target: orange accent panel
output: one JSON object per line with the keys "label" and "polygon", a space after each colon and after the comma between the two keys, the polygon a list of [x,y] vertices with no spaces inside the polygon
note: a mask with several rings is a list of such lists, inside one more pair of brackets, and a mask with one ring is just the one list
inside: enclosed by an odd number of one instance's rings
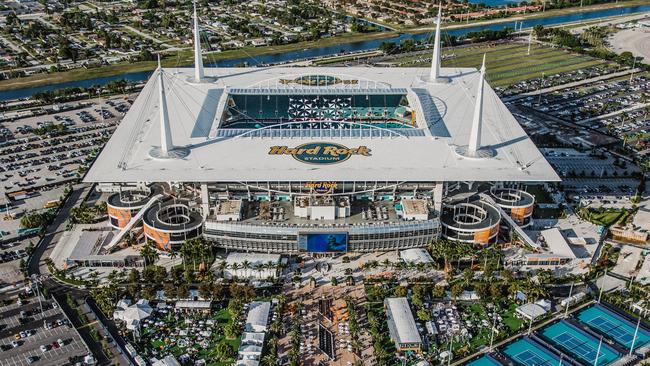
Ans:
{"label": "orange accent panel", "polygon": [[169,245],[170,237],[169,233],[161,232],[153,228],[152,228],[145,224],[144,229],[145,234],[155,242],[158,249],[163,250],[169,250]]}
{"label": "orange accent panel", "polygon": [[488,244],[491,237],[498,232],[499,228],[499,225],[497,225],[491,228],[480,231],[479,231],[474,234],[474,242],[477,243],[484,244]]}
{"label": "orange accent panel", "polygon": [[128,209],[121,209],[109,206],[107,208],[107,212],[110,217],[115,217],[118,221],[118,227],[123,228],[124,228],[131,219],[132,218],[131,211]]}
{"label": "orange accent panel", "polygon": [[533,205],[525,207],[517,208],[512,208],[511,211],[511,216],[513,220],[519,224],[523,224],[524,218],[529,216],[533,211]]}

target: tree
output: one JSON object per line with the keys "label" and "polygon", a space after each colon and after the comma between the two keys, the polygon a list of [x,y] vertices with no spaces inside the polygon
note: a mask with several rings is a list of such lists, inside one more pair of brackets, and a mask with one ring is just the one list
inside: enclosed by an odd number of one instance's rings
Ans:
{"label": "tree", "polygon": [[223,361],[233,358],[234,354],[234,350],[233,349],[229,344],[224,341],[222,341],[217,345],[216,349],[216,353],[220,360]]}
{"label": "tree", "polygon": [[268,354],[262,358],[261,363],[265,366],[272,366],[276,365],[277,361],[278,360],[276,355],[271,353]]}
{"label": "tree", "polygon": [[445,286],[437,285],[433,288],[432,292],[432,296],[436,298],[443,298],[445,295]]}
{"label": "tree", "polygon": [[416,313],[417,317],[422,321],[427,321],[431,320],[431,316],[430,312],[424,309],[418,309]]}
{"label": "tree", "polygon": [[151,265],[155,263],[159,258],[159,253],[153,248],[153,244],[152,241],[147,240],[147,241],[140,251],[141,256],[143,257],[144,261],[145,268],[149,265]]}
{"label": "tree", "polygon": [[227,324],[224,328],[224,335],[229,339],[235,339],[239,337],[239,328],[234,322]]}
{"label": "tree", "polygon": [[462,294],[464,290],[464,286],[460,283],[455,283],[457,284],[452,285],[451,290],[451,295],[454,301],[456,301],[461,294]]}

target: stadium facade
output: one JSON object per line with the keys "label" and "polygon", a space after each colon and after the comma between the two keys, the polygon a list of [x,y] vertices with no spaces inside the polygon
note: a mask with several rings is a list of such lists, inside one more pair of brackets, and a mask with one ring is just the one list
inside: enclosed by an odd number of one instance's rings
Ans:
{"label": "stadium facade", "polygon": [[[145,235],[163,249],[169,249],[192,237],[203,236],[220,247],[238,250],[270,252],[324,252],[389,250],[422,247],[440,236],[483,245],[496,241],[504,218],[521,226],[529,225],[535,198],[518,189],[521,183],[558,181],[558,176],[485,80],[485,59],[482,69],[440,67],[439,25],[431,68],[305,67],[202,68],[199,43],[195,49],[195,68],[157,68],[84,179],[88,182],[109,183],[122,187],[107,203],[114,227],[124,229],[130,220],[142,220]],[[152,189],[141,188],[148,183],[165,196],[155,204],[145,205]],[[125,199],[124,191],[133,188]]]}

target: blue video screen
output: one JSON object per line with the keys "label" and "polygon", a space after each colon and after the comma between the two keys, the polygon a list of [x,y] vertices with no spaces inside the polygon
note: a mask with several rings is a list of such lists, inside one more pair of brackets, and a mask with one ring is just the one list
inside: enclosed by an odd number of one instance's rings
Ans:
{"label": "blue video screen", "polygon": [[333,252],[347,252],[348,240],[348,233],[306,233],[299,235],[299,249],[304,251],[320,253]]}

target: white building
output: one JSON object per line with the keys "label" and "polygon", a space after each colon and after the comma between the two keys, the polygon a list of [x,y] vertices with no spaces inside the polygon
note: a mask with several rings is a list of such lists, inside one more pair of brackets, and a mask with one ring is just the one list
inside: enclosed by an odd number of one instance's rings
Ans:
{"label": "white building", "polygon": [[548,311],[541,305],[537,303],[527,303],[516,308],[516,312],[520,317],[529,321],[535,321],[537,318],[542,317],[547,314]]}
{"label": "white building", "polygon": [[255,301],[250,303],[249,309],[245,325],[245,332],[266,332],[270,311],[271,303],[269,302]]}
{"label": "white building", "polygon": [[401,259],[408,264],[417,264],[421,263],[428,264],[433,262],[433,259],[426,249],[422,248],[415,248],[411,249],[403,250],[399,253]]}
{"label": "white building", "polygon": [[[265,279],[277,277],[277,267],[281,259],[281,255],[277,254],[254,253],[234,252],[230,252],[226,259],[226,267],[223,271],[224,278],[228,279],[232,279],[233,277],[244,278]],[[218,267],[220,265],[214,264]]]}
{"label": "white building", "polygon": [[395,343],[396,348],[398,352],[411,350],[420,352],[422,345],[422,340],[419,333],[412,313],[407,299],[403,297],[401,298],[388,298],[384,300],[384,305],[386,312],[389,331],[391,340]]}

